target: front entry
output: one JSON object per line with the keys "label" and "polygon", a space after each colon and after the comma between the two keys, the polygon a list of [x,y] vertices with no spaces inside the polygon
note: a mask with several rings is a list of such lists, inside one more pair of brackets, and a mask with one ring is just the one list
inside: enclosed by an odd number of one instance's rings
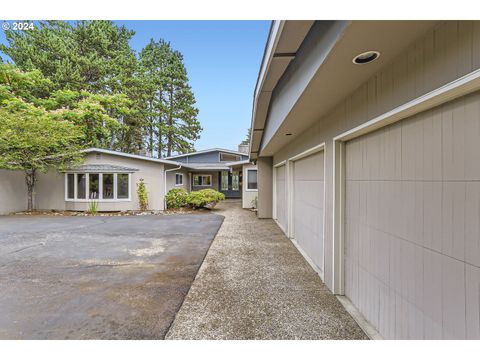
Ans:
{"label": "front entry", "polygon": [[238,170],[229,171],[225,170],[220,172],[219,173],[219,191],[223,193],[226,198],[241,198],[242,188],[242,172]]}

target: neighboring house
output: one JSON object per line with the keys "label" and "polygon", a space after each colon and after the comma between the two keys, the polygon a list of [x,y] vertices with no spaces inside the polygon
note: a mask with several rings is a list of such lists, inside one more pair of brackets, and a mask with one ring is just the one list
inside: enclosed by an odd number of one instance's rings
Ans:
{"label": "neighboring house", "polygon": [[[183,187],[188,191],[206,188],[209,180],[211,185],[219,184],[219,189],[225,189],[224,193],[228,196],[242,198],[242,174],[244,168],[255,168],[249,163],[246,154],[236,155],[231,162],[234,152],[222,149],[222,160],[217,162],[215,169],[221,169],[222,176],[227,177],[229,182],[227,190],[223,179],[217,178],[218,172],[212,172],[210,167],[206,171],[198,171],[197,164],[189,166],[183,162],[129,154],[110,150],[92,148],[81,151],[85,153],[84,163],[64,172],[52,171],[38,174],[34,198],[35,209],[44,210],[60,210],[87,211],[90,202],[94,201],[98,202],[98,211],[115,211],[138,210],[139,204],[136,189],[136,185],[142,178],[148,190],[149,210],[164,210],[166,192],[175,187]],[[23,171],[0,170],[0,214],[26,210],[27,194]],[[243,189],[243,197],[246,202],[256,190],[256,172],[254,182],[250,181],[251,190]],[[205,177],[193,175],[199,173]],[[252,207],[248,202],[245,207]],[[208,154],[208,151],[198,153]],[[195,157],[195,153],[188,156]],[[192,178],[192,187],[189,183]]]}
{"label": "neighboring house", "polygon": [[226,198],[242,198],[243,208],[251,208],[253,202],[257,195],[257,173],[256,166],[251,163],[247,155],[248,148],[240,145],[239,151],[235,151],[215,148],[187,154],[172,156],[165,159],[180,163],[180,167],[167,175],[167,183],[171,186],[176,186],[183,187],[189,191],[194,191],[209,188],[217,190],[223,193]]}
{"label": "neighboring house", "polygon": [[399,339],[414,338],[480,339],[480,21],[273,21],[255,91],[250,153],[259,168],[258,217],[272,218],[301,251],[330,289],[355,307],[383,337]]}

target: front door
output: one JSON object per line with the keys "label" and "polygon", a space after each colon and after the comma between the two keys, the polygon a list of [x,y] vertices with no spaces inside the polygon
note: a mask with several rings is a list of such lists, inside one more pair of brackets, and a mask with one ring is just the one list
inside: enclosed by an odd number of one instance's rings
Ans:
{"label": "front door", "polygon": [[242,172],[237,170],[233,170],[232,172],[226,170],[219,172],[219,190],[224,194],[226,198],[241,198],[242,188]]}

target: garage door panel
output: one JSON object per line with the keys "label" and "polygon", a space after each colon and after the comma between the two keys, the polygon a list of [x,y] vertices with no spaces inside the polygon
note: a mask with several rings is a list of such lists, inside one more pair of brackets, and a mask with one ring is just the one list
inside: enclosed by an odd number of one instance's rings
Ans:
{"label": "garage door panel", "polygon": [[294,187],[295,196],[298,204],[300,203],[310,207],[316,208],[321,211],[323,211],[323,189],[324,191],[323,181],[296,181]]}
{"label": "garage door panel", "polygon": [[[345,294],[372,324],[387,338],[480,338],[480,328],[468,321],[468,313],[474,314],[478,323],[478,283],[471,279],[477,274],[467,267],[480,268],[480,181],[474,178],[480,152],[480,93],[476,93],[474,103],[469,99],[458,100],[352,140],[345,143],[345,215],[344,220]],[[476,290],[476,303],[471,299]]]}
{"label": "garage door panel", "polygon": [[319,152],[307,157],[294,161],[292,168],[293,170],[293,207],[292,211],[293,217],[293,237],[298,244],[306,254],[321,271],[323,271],[323,261],[324,255],[323,250],[324,216],[324,152]]}

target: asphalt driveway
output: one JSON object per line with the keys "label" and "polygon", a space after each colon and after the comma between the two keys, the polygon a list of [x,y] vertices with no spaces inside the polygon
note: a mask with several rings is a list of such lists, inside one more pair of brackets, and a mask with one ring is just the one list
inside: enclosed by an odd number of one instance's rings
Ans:
{"label": "asphalt driveway", "polygon": [[194,215],[139,216],[117,217],[79,217],[27,216],[0,217],[0,339],[163,339],[185,297],[209,247],[223,220],[222,215]]}

